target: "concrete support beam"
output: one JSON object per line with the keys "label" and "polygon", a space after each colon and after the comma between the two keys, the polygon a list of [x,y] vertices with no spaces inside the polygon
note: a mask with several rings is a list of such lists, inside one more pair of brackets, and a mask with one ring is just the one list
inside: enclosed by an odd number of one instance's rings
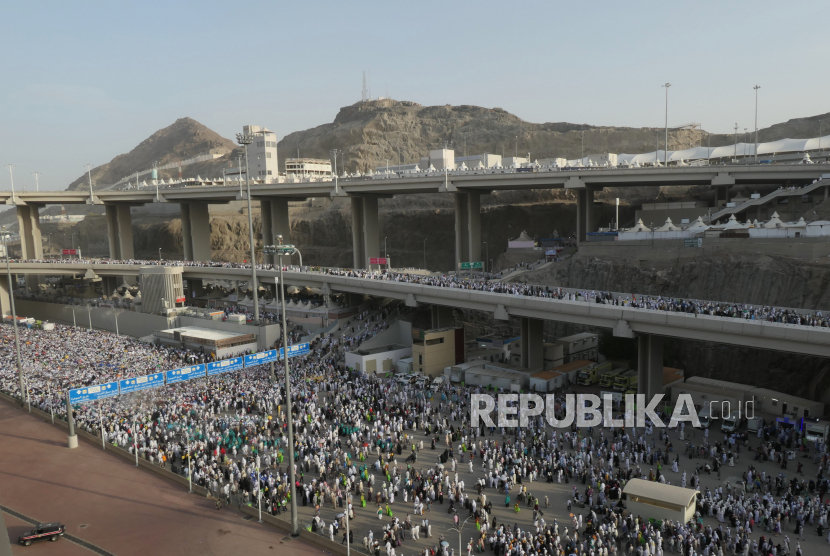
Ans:
{"label": "concrete support beam", "polygon": [[[363,230],[364,234],[365,258],[375,257],[379,257],[380,253],[379,248],[379,228],[378,197],[363,197],[363,213],[364,221]],[[363,264],[368,265],[368,260],[365,260]]]}
{"label": "concrete support beam", "polygon": [[124,204],[119,204],[117,207],[117,223],[120,259],[127,260],[134,259],[134,249],[131,216],[131,206]]}
{"label": "concrete support beam", "polygon": [[374,257],[379,257],[379,232],[378,201],[377,197],[353,197],[351,201],[352,209],[353,262],[353,268],[368,268],[369,258]]}
{"label": "concrete support beam", "polygon": [[[9,287],[7,276],[0,279],[0,313],[3,317],[11,314],[10,302]],[[17,277],[13,275],[12,278],[14,284],[17,278]]]}
{"label": "concrete support beam", "polygon": [[109,255],[110,259],[118,260],[121,259],[119,248],[118,234],[117,213],[117,206],[108,204],[105,207],[105,214],[107,226],[109,249]]}
{"label": "concrete support beam", "polygon": [[480,193],[476,191],[467,193],[467,231],[468,247],[467,252],[469,257],[468,261],[475,262],[482,261],[481,254],[481,228],[480,205]]}
{"label": "concrete support beam", "polygon": [[[260,200],[261,229],[262,231],[262,245],[265,246],[275,244],[272,226],[271,202],[267,200]],[[263,262],[267,264],[273,264],[276,255],[271,255],[263,254]]]}
{"label": "concrete support beam", "polygon": [[585,229],[586,233],[596,232],[596,227],[595,220],[593,216],[594,208],[594,189],[590,187],[586,187],[585,192]]}
{"label": "concrete support beam", "polygon": [[353,268],[359,269],[366,268],[368,261],[365,252],[365,246],[363,240],[363,226],[364,222],[363,215],[363,199],[358,197],[351,197],[352,228],[353,250]]}
{"label": "concrete support beam", "polygon": [[43,257],[41,232],[39,218],[39,206],[35,205],[16,206],[21,241],[22,259],[40,259]]}
{"label": "concrete support beam", "polygon": [[203,285],[203,280],[199,279],[189,279],[185,281],[188,290],[186,295],[190,303],[195,303],[197,297],[201,296],[205,294],[206,290]]}
{"label": "concrete support beam", "polygon": [[438,328],[444,328],[453,326],[454,324],[453,312],[451,307],[443,306],[433,305],[430,307],[431,317],[431,328],[435,329]]}
{"label": "concrete support beam", "polygon": [[469,240],[468,236],[469,224],[468,219],[469,215],[468,202],[468,194],[463,192],[454,192],[455,202],[455,271],[459,270],[461,262],[469,261],[468,256]]}
{"label": "concrete support beam", "polygon": [[663,337],[647,334],[642,334],[637,337],[638,345],[638,393],[645,394],[648,402],[655,394],[663,393]]}
{"label": "concrete support beam", "polygon": [[184,255],[184,260],[189,261],[193,261],[192,226],[191,228],[190,209],[190,205],[187,203],[181,203],[180,205],[182,228],[183,251]]}
{"label": "concrete support beam", "polygon": [[539,319],[527,318],[521,318],[521,367],[533,370],[538,369],[542,371],[544,364],[543,325],[543,321]]}
{"label": "concrete support beam", "polygon": [[586,217],[585,219],[587,200],[588,198],[586,189],[576,189],[577,203],[576,235],[578,244],[586,241]]}
{"label": "concrete support beam", "polygon": [[211,261],[211,250],[210,231],[208,203],[205,202],[189,203],[192,256],[194,261]]}

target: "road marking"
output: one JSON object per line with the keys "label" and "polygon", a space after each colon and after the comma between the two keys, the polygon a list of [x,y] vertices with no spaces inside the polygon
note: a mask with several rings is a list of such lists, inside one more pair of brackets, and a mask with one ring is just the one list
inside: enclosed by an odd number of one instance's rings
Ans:
{"label": "road marking", "polygon": [[[116,555],[88,542],[67,533],[64,533],[63,538],[102,556],[116,556]],[[38,521],[25,515],[11,509],[5,506],[0,505],[0,510],[10,515],[35,526],[43,522]]]}

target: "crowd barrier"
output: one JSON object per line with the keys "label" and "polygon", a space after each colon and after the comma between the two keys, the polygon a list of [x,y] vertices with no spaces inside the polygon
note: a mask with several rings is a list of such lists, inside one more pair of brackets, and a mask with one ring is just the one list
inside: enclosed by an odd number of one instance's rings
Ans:
{"label": "crowd barrier", "polygon": [[[339,556],[346,556],[347,552],[345,545],[330,541],[327,537],[309,531],[304,528],[301,521],[299,538],[309,543]],[[187,478],[139,457],[138,466],[163,478],[186,488],[190,485]],[[264,512],[262,516],[263,522],[280,530],[289,535],[292,528],[290,522]],[[135,455],[110,443],[103,443],[106,450],[135,465]],[[101,446],[101,438],[76,426],[75,431],[79,438],[86,440],[96,446]],[[258,517],[260,511],[255,507],[242,504],[239,508],[242,513],[254,517]],[[50,413],[45,412],[35,407],[31,407],[31,414],[50,422],[52,418]],[[192,487],[193,493],[206,498],[210,496],[208,489],[193,483]],[[20,408],[20,400],[4,392],[0,392],[0,398]],[[54,424],[68,430],[68,423],[63,419],[56,417]]]}

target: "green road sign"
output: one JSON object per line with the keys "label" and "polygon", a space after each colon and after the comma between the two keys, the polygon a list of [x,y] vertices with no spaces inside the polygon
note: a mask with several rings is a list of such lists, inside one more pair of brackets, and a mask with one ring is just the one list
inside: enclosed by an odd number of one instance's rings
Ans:
{"label": "green road sign", "polygon": [[480,262],[462,262],[461,265],[461,269],[463,270],[476,269],[483,269],[483,262],[478,261]]}
{"label": "green road sign", "polygon": [[702,238],[685,238],[684,243],[685,247],[702,247]]}

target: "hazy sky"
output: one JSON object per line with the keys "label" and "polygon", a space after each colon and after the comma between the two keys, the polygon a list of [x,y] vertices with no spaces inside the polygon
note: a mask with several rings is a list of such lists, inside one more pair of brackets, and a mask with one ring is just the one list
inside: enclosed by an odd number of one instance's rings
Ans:
{"label": "hazy sky", "polygon": [[[669,81],[669,126],[699,121],[710,132],[729,132],[734,124],[754,128],[754,85],[760,85],[759,127],[830,110],[829,34],[830,3],[826,0],[791,3],[758,1],[630,2],[439,2],[314,2],[115,1],[67,1],[4,2],[4,28],[0,38],[2,85],[0,92],[0,164],[14,163],[15,186],[34,188],[33,172],[40,171],[42,188],[61,190],[84,171],[84,163],[103,164],[180,117],[189,116],[230,139],[246,123],[265,125],[282,135],[332,121],[339,108],[360,100],[363,70],[371,71],[372,93],[429,105],[460,103],[502,108],[530,122],[568,122],[623,126],[661,126],[664,120],[664,83]],[[1,168],[0,189],[9,189],[8,168]]]}

